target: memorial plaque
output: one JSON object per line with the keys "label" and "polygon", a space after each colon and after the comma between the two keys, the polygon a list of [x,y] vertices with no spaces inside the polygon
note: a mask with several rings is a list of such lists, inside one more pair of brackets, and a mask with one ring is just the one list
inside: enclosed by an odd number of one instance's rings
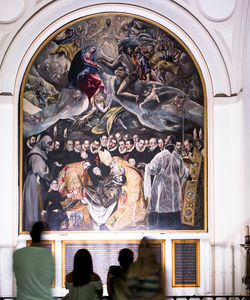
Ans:
{"label": "memorial plaque", "polygon": [[196,287],[200,286],[200,240],[172,240],[172,287]]}
{"label": "memorial plaque", "polygon": [[[73,271],[73,262],[75,253],[80,249],[84,248],[88,250],[91,254],[93,262],[93,267],[94,271],[99,275],[104,285],[106,285],[107,279],[108,270],[111,265],[119,265],[118,259],[119,251],[124,248],[130,248],[134,253],[134,260],[138,259],[137,258],[138,248],[140,240],[125,240],[121,241],[62,241],[62,248],[63,252],[62,259],[62,287],[65,287],[65,275]],[[165,276],[165,240],[150,240],[151,245],[154,251],[157,263],[161,264],[162,268],[162,273],[163,279]]]}

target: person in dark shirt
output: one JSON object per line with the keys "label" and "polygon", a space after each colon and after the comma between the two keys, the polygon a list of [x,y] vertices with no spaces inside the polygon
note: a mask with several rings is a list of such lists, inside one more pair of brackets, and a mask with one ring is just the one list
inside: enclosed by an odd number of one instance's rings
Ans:
{"label": "person in dark shirt", "polygon": [[103,152],[105,148],[107,151],[108,144],[108,136],[104,134],[103,134],[100,139],[101,149]]}
{"label": "person in dark shirt", "polygon": [[126,152],[123,157],[123,159],[127,161],[131,158],[134,158],[135,156],[136,151],[134,143],[134,140],[132,139],[128,139],[128,141],[127,139],[125,143],[126,147]]}
{"label": "person in dark shirt", "polygon": [[51,181],[50,187],[53,191],[48,192],[44,205],[44,210],[42,211],[42,215],[45,216],[46,221],[48,224],[50,230],[60,230],[61,228],[61,224],[65,221],[66,225],[68,223],[68,219],[67,215],[62,206],[60,202],[65,201],[67,197],[68,198],[72,198],[72,194],[68,194],[64,197],[63,198],[58,190],[58,183],[56,179],[55,179]]}
{"label": "person in dark shirt", "polygon": [[161,152],[159,147],[157,143],[157,139],[155,138],[150,138],[149,142],[149,146],[146,151],[145,154],[145,161],[146,163],[150,163],[150,161],[154,158],[157,153]]}
{"label": "person in dark shirt", "polygon": [[115,156],[119,156],[119,154],[117,142],[115,138],[111,138],[109,141],[109,143],[107,149],[110,153],[112,157]]}
{"label": "person in dark shirt", "polygon": [[[32,150],[36,143],[36,137],[32,135],[33,136],[31,136],[27,139],[26,144],[24,141],[23,150],[23,166],[25,166],[25,162],[27,154]],[[23,182],[25,181],[27,173],[26,175],[25,171],[25,168],[23,168]]]}
{"label": "person in dark shirt", "polygon": [[53,178],[57,178],[59,175],[59,173],[63,167],[63,165],[64,153],[62,149],[61,142],[58,140],[57,139],[54,143],[54,149],[48,153],[48,162],[49,168],[52,174]]}
{"label": "person in dark shirt", "polygon": [[66,142],[64,151],[63,152],[63,161],[62,159],[63,168],[66,164],[70,164],[74,162],[74,156],[73,158],[74,152],[73,153],[74,147],[74,145],[72,140],[68,139]]}
{"label": "person in dark shirt", "polygon": [[71,155],[71,163],[80,162],[84,159],[81,156],[82,147],[81,142],[80,140],[75,140],[74,143],[74,148],[70,155]]}
{"label": "person in dark shirt", "polygon": [[84,139],[83,143],[82,144],[82,150],[84,150],[88,156],[89,158],[90,156],[90,152],[91,154],[90,147],[91,144],[89,139]]}
{"label": "person in dark shirt", "polygon": [[26,156],[33,147],[35,146],[36,142],[36,137],[34,135],[30,136],[27,140],[25,144],[24,142],[23,151],[23,157],[25,158]]}
{"label": "person in dark shirt", "polygon": [[146,147],[144,139],[140,138],[138,142],[137,141],[135,145],[136,151],[134,156],[134,160],[135,158],[137,168],[141,168],[141,166],[144,162],[145,164],[145,157]]}
{"label": "person in dark shirt", "polygon": [[95,139],[91,145],[90,148],[90,154],[89,159],[91,163],[91,166],[88,171],[90,178],[94,186],[98,186],[99,181],[104,179],[104,178],[110,174],[110,167],[105,165],[101,160],[99,155],[99,151],[101,148],[99,140]]}
{"label": "person in dark shirt", "polygon": [[126,154],[126,147],[125,142],[126,141],[123,140],[119,141],[118,154],[118,156],[124,159],[124,155]]}
{"label": "person in dark shirt", "polygon": [[127,248],[124,248],[120,250],[118,260],[120,264],[120,266],[110,266],[107,278],[107,285],[108,293],[111,299],[114,300],[123,299],[127,299],[129,298],[129,294],[127,282],[127,278],[129,269],[133,262],[134,258],[134,254],[132,250]]}

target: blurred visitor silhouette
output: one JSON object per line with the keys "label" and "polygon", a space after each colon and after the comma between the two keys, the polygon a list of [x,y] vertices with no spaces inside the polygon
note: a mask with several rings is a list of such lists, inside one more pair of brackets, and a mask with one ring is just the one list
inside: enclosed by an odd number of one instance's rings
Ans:
{"label": "blurred visitor silhouette", "polygon": [[129,299],[133,300],[138,299],[148,299],[161,300],[165,298],[165,286],[163,282],[161,271],[161,267],[155,260],[154,253],[149,239],[145,237],[141,240],[138,250],[138,257],[136,261],[131,265],[128,276],[128,281],[129,289],[131,294]]}
{"label": "blurred visitor silhouette", "polygon": [[17,289],[17,300],[52,300],[54,299],[51,294],[51,288],[54,276],[54,261],[50,250],[42,246],[41,241],[41,234],[44,229],[44,226],[42,222],[37,222],[33,224],[32,229],[30,233],[32,240],[31,246],[26,247],[16,250],[13,254],[13,267],[16,279]]}
{"label": "blurred visitor silhouette", "polygon": [[133,251],[127,248],[125,248],[120,250],[119,254],[118,259],[120,266],[110,266],[107,278],[107,285],[108,293],[111,299],[114,300],[125,300],[129,299],[129,292],[127,282],[127,278],[130,266],[132,265],[134,259],[134,255]]}

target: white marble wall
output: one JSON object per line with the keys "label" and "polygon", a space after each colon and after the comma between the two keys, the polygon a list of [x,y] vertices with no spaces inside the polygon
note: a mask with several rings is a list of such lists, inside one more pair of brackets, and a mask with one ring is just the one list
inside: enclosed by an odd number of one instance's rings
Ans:
{"label": "white marble wall", "polygon": [[[15,289],[12,278],[11,261],[11,253],[14,248],[24,246],[25,236],[18,237],[18,95],[22,78],[27,64],[38,47],[50,34],[62,25],[75,18],[97,12],[112,11],[135,13],[153,20],[172,30],[188,47],[195,57],[199,65],[205,81],[207,97],[208,163],[208,233],[173,233],[152,235],[153,237],[166,239],[166,275],[167,291],[169,295],[220,293],[245,293],[245,288],[240,279],[244,274],[244,251],[238,245],[244,241],[244,226],[250,223],[250,205],[248,200],[250,193],[248,182],[250,162],[246,150],[250,145],[249,134],[250,130],[249,113],[250,83],[247,75],[250,65],[250,27],[248,21],[250,17],[249,0],[178,0],[174,1],[160,0],[126,0],[118,1],[68,0],[53,1],[45,0],[9,0],[0,2],[0,131],[1,148],[0,163],[1,167],[0,178],[0,229],[0,295],[12,295]],[[171,288],[171,239],[192,238],[201,239],[201,286],[197,288]],[[48,239],[56,239],[56,263],[57,273],[55,295],[66,293],[61,288],[61,257],[60,239],[116,239],[118,235],[110,233],[93,234],[58,235],[48,236]],[[124,234],[119,234],[119,239],[141,238],[144,233]]]}

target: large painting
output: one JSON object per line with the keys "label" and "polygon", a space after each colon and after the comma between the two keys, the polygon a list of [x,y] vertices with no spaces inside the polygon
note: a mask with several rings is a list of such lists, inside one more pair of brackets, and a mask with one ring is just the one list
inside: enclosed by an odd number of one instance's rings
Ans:
{"label": "large painting", "polygon": [[20,233],[27,233],[35,221],[41,220],[45,222],[48,231],[119,231],[158,230],[206,231],[207,227],[206,138],[206,100],[204,84],[199,67],[186,45],[165,27],[139,16],[117,13],[108,14],[104,13],[74,20],[56,31],[39,47],[28,65],[20,91],[20,157],[19,162],[20,220],[19,225]]}

